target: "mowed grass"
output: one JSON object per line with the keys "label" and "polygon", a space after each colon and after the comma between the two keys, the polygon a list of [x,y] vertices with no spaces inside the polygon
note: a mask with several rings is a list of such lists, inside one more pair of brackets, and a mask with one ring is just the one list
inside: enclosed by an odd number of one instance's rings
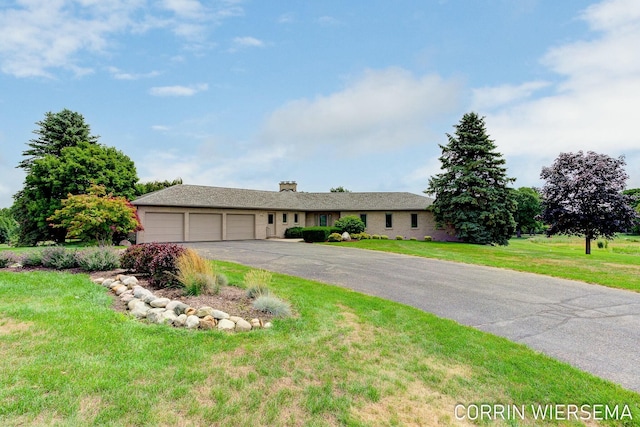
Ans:
{"label": "mowed grass", "polygon": [[[82,425],[145,426],[149,425],[310,426],[333,426],[460,425],[454,414],[455,403],[629,405],[634,420],[625,419],[630,426],[640,424],[640,395],[511,342],[402,305],[324,284],[276,274],[270,288],[279,296],[291,302],[296,312],[293,318],[275,320],[272,329],[233,334],[210,331],[189,331],[138,322],[110,308],[112,298],[105,289],[92,283],[86,275],[55,272],[0,272],[0,425]],[[228,276],[231,283],[239,284],[248,267],[217,261],[217,268]],[[529,412],[527,419],[502,425],[542,425]]]}
{"label": "mowed grass", "polygon": [[366,240],[344,243],[331,243],[351,247],[405,254],[465,263],[504,268],[582,281],[617,288],[640,291],[640,236],[622,236],[607,242],[607,248],[598,248],[597,243],[592,241],[592,255],[584,255],[584,239],[577,237],[545,237],[540,236],[531,238],[512,238],[507,246],[472,245],[464,243],[385,240]]}

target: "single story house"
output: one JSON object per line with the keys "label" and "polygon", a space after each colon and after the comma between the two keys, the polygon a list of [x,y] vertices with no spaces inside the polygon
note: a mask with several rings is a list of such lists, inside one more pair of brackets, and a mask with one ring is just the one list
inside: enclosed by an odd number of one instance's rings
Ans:
{"label": "single story house", "polygon": [[338,218],[349,215],[357,215],[366,224],[366,233],[386,235],[393,239],[399,235],[407,239],[414,237],[421,240],[426,236],[430,236],[435,240],[454,240],[445,230],[436,227],[433,214],[425,209],[433,203],[433,199],[405,192],[356,192],[316,193],[298,192],[296,182],[284,181],[280,183],[280,191],[269,191],[190,185],[177,185],[144,195],[131,203],[136,207],[144,230],[137,233],[137,243],[158,242],[184,242],[283,238],[287,227],[332,226]]}

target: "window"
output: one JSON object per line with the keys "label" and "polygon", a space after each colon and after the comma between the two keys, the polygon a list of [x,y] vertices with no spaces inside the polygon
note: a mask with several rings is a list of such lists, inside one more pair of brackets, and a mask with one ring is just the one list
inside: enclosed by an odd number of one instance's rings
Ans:
{"label": "window", "polygon": [[386,213],[385,216],[385,227],[388,228],[392,228],[392,214],[390,213]]}
{"label": "window", "polygon": [[418,228],[418,214],[414,213],[412,213],[411,216],[411,228]]}
{"label": "window", "polygon": [[298,213],[294,213],[294,223],[297,224],[299,223],[299,215]]}
{"label": "window", "polygon": [[288,220],[288,215],[287,213],[283,213],[282,216],[282,222],[285,224],[287,224]]}
{"label": "window", "polygon": [[367,225],[367,214],[360,214],[360,218],[363,223],[364,223],[366,229]]}
{"label": "window", "polygon": [[326,214],[323,214],[319,215],[319,226],[327,226],[327,216]]}
{"label": "window", "polygon": [[269,213],[268,216],[268,224],[273,225],[274,223],[274,215],[273,213]]}

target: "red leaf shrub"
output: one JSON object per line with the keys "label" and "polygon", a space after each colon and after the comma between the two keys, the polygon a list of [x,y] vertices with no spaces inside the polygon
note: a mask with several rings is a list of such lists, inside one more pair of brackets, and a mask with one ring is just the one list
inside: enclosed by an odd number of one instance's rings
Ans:
{"label": "red leaf shrub", "polygon": [[134,245],[128,248],[122,256],[120,261],[123,268],[129,269],[141,274],[149,276],[149,284],[156,287],[168,287],[175,286],[179,284],[175,276],[177,274],[176,259],[186,250],[182,246],[170,243],[151,243],[147,244]]}

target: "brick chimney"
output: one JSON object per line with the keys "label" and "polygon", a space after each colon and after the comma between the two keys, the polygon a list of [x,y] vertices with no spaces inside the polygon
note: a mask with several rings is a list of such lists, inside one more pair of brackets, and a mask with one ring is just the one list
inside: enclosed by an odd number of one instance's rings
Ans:
{"label": "brick chimney", "polygon": [[287,191],[296,192],[297,190],[297,183],[294,181],[282,181],[279,183],[280,191],[279,189],[280,192]]}

